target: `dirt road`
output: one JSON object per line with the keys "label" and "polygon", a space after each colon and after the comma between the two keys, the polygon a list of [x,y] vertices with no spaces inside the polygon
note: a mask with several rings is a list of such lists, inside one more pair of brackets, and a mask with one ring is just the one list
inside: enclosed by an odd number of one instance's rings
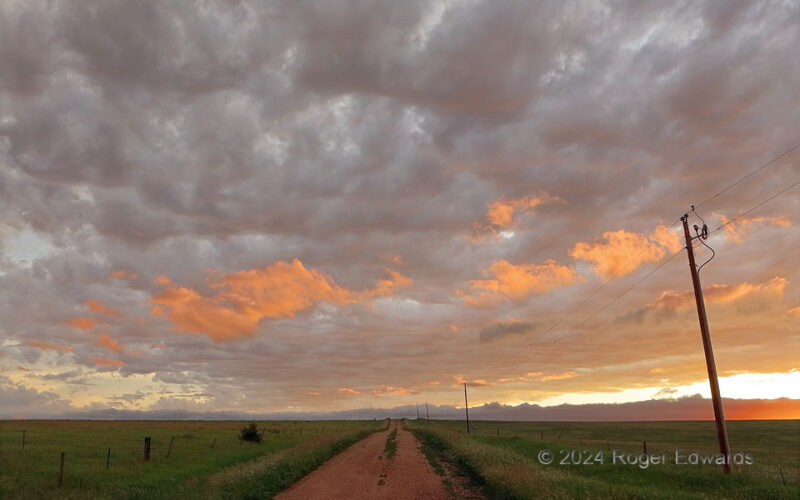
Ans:
{"label": "dirt road", "polygon": [[[398,421],[393,420],[386,431],[373,434],[340,453],[288,489],[275,497],[280,500],[321,499],[342,499],[355,500],[362,499],[437,500],[450,498],[443,486],[442,477],[435,474],[418,448],[419,444],[412,433],[402,428]],[[397,429],[397,449],[394,457],[386,457],[384,450],[388,437]]]}

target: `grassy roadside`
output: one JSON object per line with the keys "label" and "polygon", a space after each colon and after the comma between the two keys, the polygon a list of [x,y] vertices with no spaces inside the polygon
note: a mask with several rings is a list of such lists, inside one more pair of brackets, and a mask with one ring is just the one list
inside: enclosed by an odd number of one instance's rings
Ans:
{"label": "grassy roadside", "polygon": [[627,465],[612,464],[576,465],[541,465],[537,457],[541,450],[579,449],[567,445],[518,436],[466,435],[460,430],[446,422],[408,422],[408,428],[414,432],[425,447],[457,464],[477,482],[481,484],[490,498],[505,499],[549,498],[724,498],[796,498],[796,489],[771,480],[738,474],[726,476],[710,468],[664,465],[654,466],[645,470]]}
{"label": "grassy roadside", "polygon": [[323,464],[327,460],[369,435],[377,431],[386,430],[389,421],[382,421],[367,424],[364,428],[354,431],[345,431],[315,439],[279,453],[225,469],[202,481],[189,481],[182,489],[179,498],[226,499],[260,499],[271,498]]}
{"label": "grassy roadside", "polygon": [[[263,443],[241,443],[236,436],[245,422],[219,421],[1,421],[0,426],[0,498],[29,499],[51,498],[94,499],[249,498],[248,493],[237,486],[226,485],[224,478],[232,471],[238,471],[244,481],[251,475],[262,474],[262,480],[272,484],[256,486],[259,491],[278,491],[317,466],[326,459],[365,435],[386,426],[383,421],[322,421],[318,422],[278,421],[259,422],[259,427],[265,431]],[[144,436],[151,437],[152,453],[149,463],[142,460]],[[62,451],[66,455],[62,487],[57,485],[59,455]],[[279,463],[284,470],[270,472],[268,464]],[[22,446],[23,429],[25,433],[25,447]],[[261,498],[269,495],[255,493]]]}
{"label": "grassy roadside", "polygon": [[387,437],[384,448],[384,456],[388,459],[392,459],[395,457],[397,450],[397,429],[395,428]]}

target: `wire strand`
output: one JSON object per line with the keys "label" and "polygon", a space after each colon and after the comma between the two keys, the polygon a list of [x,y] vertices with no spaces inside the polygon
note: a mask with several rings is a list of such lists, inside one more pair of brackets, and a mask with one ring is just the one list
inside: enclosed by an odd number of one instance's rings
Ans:
{"label": "wire strand", "polygon": [[709,232],[709,235],[721,229],[726,226],[731,224],[738,219],[746,215],[774,199],[793,188],[800,185],[800,179],[792,184],[780,191],[766,199],[760,202],[752,207],[720,225],[712,231]]}
{"label": "wire strand", "polygon": [[798,143],[773,158],[731,184],[699,204],[696,205],[696,208],[700,208],[708,202],[716,198],[755,174],[768,167],[800,147],[800,141]]}

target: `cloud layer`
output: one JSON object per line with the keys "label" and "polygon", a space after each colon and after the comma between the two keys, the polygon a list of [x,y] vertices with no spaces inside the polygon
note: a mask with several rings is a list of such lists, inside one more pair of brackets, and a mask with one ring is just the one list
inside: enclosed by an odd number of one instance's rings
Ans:
{"label": "cloud layer", "polygon": [[[14,0],[0,6],[0,367],[21,412],[38,393],[49,412],[84,409],[277,412],[399,406],[419,397],[440,405],[456,405],[459,380],[482,383],[494,393],[486,402],[540,401],[560,395],[670,387],[702,381],[705,373],[685,259],[680,254],[630,293],[622,293],[684,244],[677,219],[695,203],[711,229],[741,216],[708,239],[717,256],[702,272],[719,372],[778,373],[796,369],[800,294],[797,260],[799,199],[794,190],[744,214],[800,177],[797,149],[724,193],[724,188],[800,140],[798,107],[800,6],[790,1],[671,3],[481,1],[327,2],[161,2]],[[707,260],[709,251],[698,245],[698,259]]]}

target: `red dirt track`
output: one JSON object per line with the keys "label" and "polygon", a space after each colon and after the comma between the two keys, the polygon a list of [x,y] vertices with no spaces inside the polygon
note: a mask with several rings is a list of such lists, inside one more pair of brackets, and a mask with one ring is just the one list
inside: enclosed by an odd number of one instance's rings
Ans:
{"label": "red dirt track", "polygon": [[[402,428],[398,421],[393,420],[386,431],[372,434],[337,455],[275,498],[281,500],[322,499],[338,499],[357,500],[361,499],[436,500],[450,498],[443,486],[441,477],[436,475],[418,448],[419,444],[413,434]],[[397,452],[394,458],[389,459],[382,455],[388,435],[397,428]]]}

